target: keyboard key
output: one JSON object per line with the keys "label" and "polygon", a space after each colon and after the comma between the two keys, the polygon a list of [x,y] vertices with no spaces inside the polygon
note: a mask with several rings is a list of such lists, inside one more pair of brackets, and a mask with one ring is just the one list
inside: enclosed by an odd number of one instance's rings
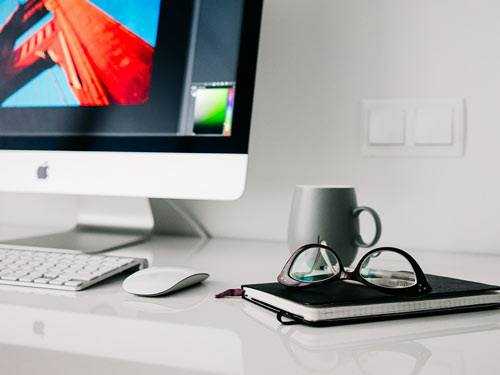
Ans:
{"label": "keyboard key", "polygon": [[15,272],[14,271],[13,276],[16,276],[18,278],[25,276],[28,272],[18,271],[19,272]]}
{"label": "keyboard key", "polygon": [[20,283],[21,282],[33,282],[33,281],[35,278],[28,275],[26,275],[19,278]]}
{"label": "keyboard key", "polygon": [[53,279],[59,277],[60,273],[58,272],[50,271],[48,271],[44,273],[43,276],[45,278]]}
{"label": "keyboard key", "polygon": [[81,286],[83,283],[83,281],[79,280],[72,280],[65,282],[64,286],[65,285],[68,286],[77,287]]}
{"label": "keyboard key", "polygon": [[78,275],[74,275],[74,279],[80,280],[88,282],[89,281],[91,281],[97,278],[99,276],[92,274],[76,274]]}
{"label": "keyboard key", "polygon": [[57,278],[52,280],[48,283],[51,285],[64,285],[64,283],[68,281],[67,279],[63,278]]}
{"label": "keyboard key", "polygon": [[46,284],[50,282],[51,280],[52,279],[42,278],[38,278],[33,281],[33,282],[37,284]]}
{"label": "keyboard key", "polygon": [[5,276],[1,276],[2,281],[3,280],[12,281],[16,281],[18,280],[18,276],[16,275],[3,275]]}

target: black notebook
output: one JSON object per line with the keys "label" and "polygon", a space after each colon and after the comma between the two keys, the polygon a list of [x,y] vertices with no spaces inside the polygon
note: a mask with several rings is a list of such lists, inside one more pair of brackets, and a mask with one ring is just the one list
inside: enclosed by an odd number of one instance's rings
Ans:
{"label": "black notebook", "polygon": [[246,285],[242,287],[244,291],[244,298],[261,306],[279,313],[280,317],[285,317],[294,321],[314,325],[329,325],[368,321],[450,313],[500,307],[500,287],[496,286],[439,276],[427,275],[427,279],[432,287],[432,292],[424,297],[414,298],[395,297],[360,284],[347,281],[338,281],[305,289],[288,288],[277,283]]}

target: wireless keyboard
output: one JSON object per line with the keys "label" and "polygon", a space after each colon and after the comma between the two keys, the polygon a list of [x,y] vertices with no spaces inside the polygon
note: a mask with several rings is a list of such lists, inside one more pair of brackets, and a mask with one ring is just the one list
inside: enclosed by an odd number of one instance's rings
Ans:
{"label": "wireless keyboard", "polygon": [[90,255],[78,253],[73,254],[44,251],[9,249],[0,248],[0,285],[24,286],[28,287],[76,291],[84,289],[117,274],[133,268],[141,269],[147,267],[147,260],[145,259],[97,255]]}

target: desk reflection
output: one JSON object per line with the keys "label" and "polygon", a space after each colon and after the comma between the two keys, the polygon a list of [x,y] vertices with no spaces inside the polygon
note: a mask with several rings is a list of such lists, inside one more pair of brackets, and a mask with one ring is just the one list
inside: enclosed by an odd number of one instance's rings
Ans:
{"label": "desk reflection", "polygon": [[185,306],[173,306],[127,300],[120,303],[108,304],[102,301],[77,312],[65,310],[52,310],[5,303],[0,304],[0,320],[5,323],[0,326],[0,370],[6,374],[31,374],[36,373],[67,374],[70,369],[72,374],[88,374],[92,367],[99,369],[99,373],[137,374],[142,371],[153,374],[168,373],[197,374],[217,373],[224,374],[243,374],[242,344],[238,335],[229,330],[203,326],[190,325],[157,319],[146,319],[150,314],[172,314],[198,305],[203,298],[207,298],[208,293],[201,293],[199,288],[192,298],[184,298]]}
{"label": "desk reflection", "polygon": [[276,334],[292,360],[307,373],[332,374],[354,374],[371,375],[387,373],[387,368],[391,369],[390,373],[401,375],[416,375],[428,373],[461,375],[467,373],[464,358],[468,349],[439,343],[443,342],[456,341],[456,336],[498,331],[500,327],[500,314],[496,311],[456,315],[426,319],[417,319],[395,322],[387,322],[325,328],[313,328],[301,326],[284,326],[277,322],[276,315],[246,302],[242,308],[246,314]]}

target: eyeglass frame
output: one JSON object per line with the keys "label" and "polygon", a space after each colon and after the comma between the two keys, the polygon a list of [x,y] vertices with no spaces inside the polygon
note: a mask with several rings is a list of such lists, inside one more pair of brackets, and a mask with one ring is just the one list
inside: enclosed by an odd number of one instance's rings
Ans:
{"label": "eyeglass frame", "polygon": [[[382,292],[398,296],[416,296],[416,297],[430,293],[432,289],[424,273],[419,265],[413,257],[405,251],[394,247],[381,247],[370,251],[362,257],[353,271],[346,269],[343,265],[341,259],[335,251],[329,246],[322,244],[307,244],[296,250],[289,259],[278,276],[278,282],[286,287],[297,288],[306,288],[341,280],[349,280],[356,281]],[[407,288],[386,288],[370,283],[361,276],[360,271],[365,260],[375,253],[384,251],[393,252],[399,254],[408,260],[414,271],[416,279],[415,285]],[[323,280],[310,282],[302,282],[295,279],[290,276],[291,269],[296,260],[303,252],[314,248],[323,249],[327,251],[331,251],[336,257],[341,271]]]}

